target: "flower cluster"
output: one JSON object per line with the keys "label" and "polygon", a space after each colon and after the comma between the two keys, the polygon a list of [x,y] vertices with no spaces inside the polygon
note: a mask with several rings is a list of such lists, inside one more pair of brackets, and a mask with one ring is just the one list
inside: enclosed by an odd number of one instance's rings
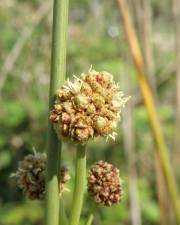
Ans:
{"label": "flower cluster", "polygon": [[128,99],[123,97],[123,93],[121,92],[118,84],[113,81],[113,77],[110,73],[103,71],[104,72],[99,72],[90,69],[87,74],[81,74],[79,78],[75,76],[73,81],[66,80],[68,81],[57,91],[54,107],[50,114],[50,119],[54,124],[55,129],[57,133],[58,137],[64,137],[81,144],[85,144],[88,140],[92,138],[101,136],[105,137],[115,139],[117,123],[120,121],[120,117],[121,109],[125,104]]}
{"label": "flower cluster", "polygon": [[[26,197],[32,200],[36,199],[40,200],[44,199],[45,195],[45,176],[47,160],[46,158],[46,154],[38,153],[33,154],[35,155],[31,154],[27,155],[23,160],[18,163],[18,168],[16,172],[17,173],[12,174],[12,177],[16,177],[18,185],[20,189],[22,189],[23,192]],[[65,189],[65,184],[70,178],[67,167],[66,166],[62,166],[60,170],[60,186],[61,194]]]}
{"label": "flower cluster", "polygon": [[18,163],[18,168],[16,172],[16,173],[12,175],[17,178],[17,182],[20,189],[22,189],[25,196],[32,200],[37,199],[42,199],[44,198],[45,190],[45,178],[46,158],[46,154],[36,153],[34,155],[32,154],[27,155],[23,160]]}
{"label": "flower cluster", "polygon": [[119,170],[112,165],[107,163],[108,162],[100,161],[92,165],[88,173],[88,191],[93,197],[95,202],[98,204],[106,206],[110,206],[117,203],[121,201],[122,197],[122,186],[121,181],[119,175]]}

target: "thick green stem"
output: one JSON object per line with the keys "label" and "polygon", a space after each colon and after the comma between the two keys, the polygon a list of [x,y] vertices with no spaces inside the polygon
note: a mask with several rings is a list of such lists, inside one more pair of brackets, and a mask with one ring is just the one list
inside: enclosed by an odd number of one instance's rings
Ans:
{"label": "thick green stem", "polygon": [[[63,85],[65,79],[66,67],[66,47],[68,16],[68,0],[54,0],[53,19],[53,29],[52,44],[51,67],[50,87],[49,94],[49,110],[52,110],[54,102],[54,96],[55,92],[59,86]],[[59,171],[60,165],[61,147],[61,143],[58,144],[58,141],[51,122],[49,122],[48,126],[47,149],[47,165],[46,188],[46,198],[45,217],[46,225],[59,225]]]}
{"label": "thick green stem", "polygon": [[86,174],[86,147],[84,146],[79,145],[77,148],[76,159],[75,178],[75,185],[73,195],[73,199],[71,211],[70,221],[69,225],[78,225],[82,208],[83,202],[84,192],[85,188]]}

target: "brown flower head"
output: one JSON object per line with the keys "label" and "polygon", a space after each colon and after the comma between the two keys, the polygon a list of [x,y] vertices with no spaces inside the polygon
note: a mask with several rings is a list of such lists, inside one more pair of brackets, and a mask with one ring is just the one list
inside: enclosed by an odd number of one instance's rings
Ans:
{"label": "brown flower head", "polygon": [[81,74],[79,78],[75,76],[73,81],[68,80],[57,92],[54,107],[50,114],[50,119],[54,124],[55,129],[57,133],[58,137],[64,137],[81,144],[84,144],[91,138],[103,136],[104,137],[115,139],[117,123],[120,121],[120,117],[121,109],[125,104],[128,99],[123,97],[123,93],[121,92],[118,84],[113,81],[113,77],[110,73],[103,71],[104,72],[99,72],[90,69],[87,74]]}
{"label": "brown flower head", "polygon": [[[47,160],[46,154],[38,153],[33,154],[35,155],[31,154],[27,155],[23,160],[18,163],[18,168],[16,172],[17,173],[12,174],[12,177],[14,177],[17,179],[18,187],[22,190],[26,197],[32,200],[40,200],[44,199],[45,195],[45,176]],[[65,189],[65,184],[70,178],[67,167],[66,166],[62,166],[60,170],[60,180],[61,194]]]}
{"label": "brown flower head", "polygon": [[23,192],[28,198],[32,200],[37,199],[42,199],[44,198],[45,188],[45,178],[46,158],[46,154],[36,153],[34,155],[32,154],[27,155],[23,160],[18,163],[18,168],[15,174],[13,174],[13,177],[16,177],[19,188],[23,190]]}
{"label": "brown flower head", "polygon": [[119,170],[112,165],[108,163],[103,161],[99,161],[92,165],[89,171],[88,172],[88,191],[94,199],[94,200],[97,204],[106,206],[110,206],[117,203],[121,201],[122,197],[122,183],[119,176]]}

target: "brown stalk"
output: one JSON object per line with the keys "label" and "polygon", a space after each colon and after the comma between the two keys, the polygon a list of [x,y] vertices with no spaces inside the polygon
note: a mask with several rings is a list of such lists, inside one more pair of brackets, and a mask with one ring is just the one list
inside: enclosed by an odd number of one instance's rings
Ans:
{"label": "brown stalk", "polygon": [[[150,83],[151,88],[156,104],[157,108],[159,106],[159,102],[156,83],[157,83],[155,73],[155,66],[153,54],[152,35],[152,22],[151,1],[149,0],[141,0],[141,11],[140,9],[141,15],[139,21],[138,19],[139,27],[142,29],[139,31],[139,35],[142,43],[142,50],[144,58],[144,61],[146,72],[147,77]],[[168,216],[169,212],[168,207],[168,200],[169,195],[167,193],[167,188],[165,184],[165,181],[157,152],[156,151],[154,155],[155,163],[156,180],[157,184],[157,192],[159,204],[160,212],[160,219],[161,225],[167,225],[168,223]]]}
{"label": "brown stalk", "polygon": [[180,162],[180,161],[177,156],[179,150],[180,142],[179,133],[180,135],[180,65],[179,67],[180,63],[180,0],[173,0],[173,13],[174,17],[175,35],[175,48],[174,50],[176,58],[175,64],[176,74],[176,112],[175,131],[174,150],[174,155],[173,159],[175,166],[176,169],[177,167]]}
{"label": "brown stalk", "polygon": [[[126,113],[123,114],[123,136],[125,149],[127,150],[128,174],[129,172],[128,182],[129,196],[130,210],[131,224],[134,225],[140,225],[142,224],[141,219],[141,211],[139,201],[139,197],[137,179],[136,157],[136,150],[134,126],[133,119],[134,105],[132,101],[129,101],[129,102],[126,107]],[[127,71],[125,71],[125,75],[123,76],[121,81],[122,81],[124,86],[127,91],[127,94],[131,96],[132,94],[132,84],[130,72],[127,67]]]}
{"label": "brown stalk", "polygon": [[126,0],[118,0],[119,8],[122,16],[124,28],[129,46],[134,65],[137,71],[138,78],[143,97],[144,97],[144,101],[149,117],[150,124],[151,126],[152,132],[156,146],[156,150],[161,164],[162,168],[167,184],[174,210],[176,215],[177,223],[180,224],[180,205],[178,195],[178,191],[175,178],[172,170],[169,158],[168,151],[163,135],[160,124],[153,96],[152,91],[148,82],[145,75],[145,71],[143,58],[140,49],[136,36],[134,27],[129,13],[129,9]]}

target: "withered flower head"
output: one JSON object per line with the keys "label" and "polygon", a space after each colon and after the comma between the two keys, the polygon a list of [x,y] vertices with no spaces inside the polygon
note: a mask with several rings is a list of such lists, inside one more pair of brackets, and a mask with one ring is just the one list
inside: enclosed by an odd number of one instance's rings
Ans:
{"label": "withered flower head", "polygon": [[[46,154],[38,153],[33,154],[35,155],[31,154],[27,155],[23,160],[18,163],[18,168],[16,172],[17,173],[12,174],[11,177],[15,177],[17,180],[18,186],[23,192],[26,197],[32,200],[40,200],[44,199],[45,195],[45,176],[47,160]],[[66,166],[62,166],[60,170],[60,180],[61,194],[65,189],[65,184],[70,178],[67,167]]]}
{"label": "withered flower head", "polygon": [[68,80],[61,88],[57,90],[55,103],[53,109],[50,114],[50,119],[54,124],[55,129],[59,138],[64,137],[81,144],[84,144],[91,138],[103,136],[104,137],[115,139],[117,123],[120,121],[120,115],[122,107],[123,107],[128,99],[123,97],[124,96],[120,89],[118,84],[113,81],[113,76],[109,73],[104,71],[100,72],[95,71],[90,69],[87,74],[81,74],[79,78],[75,76],[73,81]]}
{"label": "withered flower head", "polygon": [[103,161],[99,161],[92,165],[89,171],[88,172],[88,191],[94,199],[95,202],[100,205],[106,206],[110,206],[117,203],[121,201],[122,197],[122,183],[119,176],[119,170],[112,165],[108,163]]}
{"label": "withered flower head", "polygon": [[15,174],[13,174],[13,177],[16,177],[19,188],[22,189],[22,190],[26,197],[27,197],[32,200],[37,199],[42,199],[44,198],[45,190],[45,178],[46,158],[46,154],[36,153],[34,155],[32,154],[27,155],[23,160],[18,163],[18,168]]}

